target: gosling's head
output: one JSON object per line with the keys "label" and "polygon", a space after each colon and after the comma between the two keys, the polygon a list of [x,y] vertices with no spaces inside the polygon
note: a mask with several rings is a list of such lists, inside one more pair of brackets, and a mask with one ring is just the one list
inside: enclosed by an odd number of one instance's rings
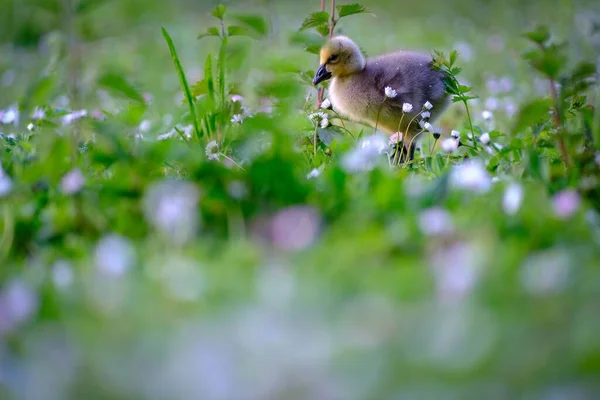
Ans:
{"label": "gosling's head", "polygon": [[320,65],[313,80],[313,84],[315,85],[332,77],[349,75],[361,71],[365,66],[365,59],[359,47],[350,39],[344,36],[337,36],[332,38],[324,44],[320,51]]}

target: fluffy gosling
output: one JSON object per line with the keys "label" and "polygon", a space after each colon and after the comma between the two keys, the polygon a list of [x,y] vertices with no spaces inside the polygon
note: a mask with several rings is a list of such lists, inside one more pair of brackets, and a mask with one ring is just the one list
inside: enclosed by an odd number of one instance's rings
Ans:
{"label": "fluffy gosling", "polygon": [[[405,150],[401,154],[407,154],[409,160],[413,158],[415,145],[412,139],[422,129],[419,123],[423,117],[417,115],[425,110],[429,115],[427,122],[434,122],[448,106],[449,100],[443,81],[444,73],[433,69],[431,56],[413,51],[397,51],[366,59],[356,44],[347,36],[337,36],[330,39],[320,50],[320,65],[314,76],[313,84],[317,86],[320,82],[333,78],[329,87],[329,98],[335,111],[353,121],[366,124],[389,135],[399,132],[403,132]],[[410,144],[411,149],[405,148]]]}

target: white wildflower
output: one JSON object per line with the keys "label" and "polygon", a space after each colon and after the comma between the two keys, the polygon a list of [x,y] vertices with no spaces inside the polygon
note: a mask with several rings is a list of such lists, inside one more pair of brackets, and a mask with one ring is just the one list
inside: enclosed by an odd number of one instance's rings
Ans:
{"label": "white wildflower", "polygon": [[33,112],[31,118],[34,120],[39,120],[44,118],[45,117],[45,113],[44,109],[37,107],[36,107]]}
{"label": "white wildflower", "polygon": [[456,130],[452,130],[451,133],[451,137],[455,139],[459,139],[460,137],[460,132]]}
{"label": "white wildflower", "polygon": [[65,175],[61,180],[61,184],[60,184],[62,192],[69,195],[74,194],[80,191],[83,187],[85,182],[85,178],[79,169],[75,168]]}
{"label": "white wildflower", "polygon": [[478,193],[487,192],[491,186],[491,178],[489,175],[482,162],[478,160],[468,160],[454,167],[452,170],[450,178],[451,184],[454,188],[464,189]]}
{"label": "white wildflower", "polygon": [[455,151],[458,147],[458,142],[456,139],[452,138],[447,138],[443,140],[442,140],[440,144],[441,147],[443,151],[447,153],[451,153]]}
{"label": "white wildflower", "polygon": [[151,126],[151,121],[147,120],[144,120],[139,124],[138,128],[140,132],[148,132]]}
{"label": "white wildflower", "polygon": [[424,129],[432,133],[434,132],[434,128],[433,125],[428,122],[425,122],[423,126]]}
{"label": "white wildflower", "polygon": [[317,177],[321,174],[321,169],[315,168],[314,168],[307,174],[306,178],[309,179]]}
{"label": "white wildflower", "polygon": [[329,121],[328,119],[324,119],[322,120],[320,125],[322,129],[324,129],[328,127],[329,125]]}
{"label": "white wildflower", "polygon": [[165,140],[171,138],[174,136],[175,136],[176,132],[174,129],[170,130],[170,131],[160,135],[156,139],[160,141]]}
{"label": "white wildflower", "polygon": [[433,105],[428,101],[427,100],[423,106],[423,109],[426,110],[431,110],[433,107]]}
{"label": "white wildflower", "polygon": [[489,133],[483,133],[480,137],[480,142],[485,145],[489,143],[490,141],[490,137]]}
{"label": "white wildflower", "polygon": [[403,138],[403,133],[401,132],[396,132],[390,136],[388,144],[391,146],[392,146],[398,143],[402,142]]}
{"label": "white wildflower", "polygon": [[35,129],[35,125],[33,123],[29,123],[27,127],[27,128],[29,131],[33,131]]}
{"label": "white wildflower", "polygon": [[492,120],[493,116],[491,111],[485,110],[482,113],[482,117],[485,121],[489,121]]}
{"label": "white wildflower", "polygon": [[523,189],[521,185],[517,183],[511,183],[506,189],[503,196],[502,207],[504,212],[509,215],[514,215],[519,209],[521,205],[523,198]]}
{"label": "white wildflower", "polygon": [[82,110],[74,111],[70,113],[65,115],[61,118],[63,126],[64,125],[68,125],[72,123],[74,121],[82,118],[88,115],[88,113],[86,109]]}
{"label": "white wildflower", "polygon": [[408,103],[404,103],[402,107],[403,112],[406,113],[410,113],[413,109],[413,108],[412,104]]}
{"label": "white wildflower", "polygon": [[322,112],[316,112],[311,114],[310,113],[309,118],[310,120],[316,123],[320,123],[323,119],[328,119],[328,117],[326,113]]}
{"label": "white wildflower", "polygon": [[210,142],[209,142],[206,147],[205,149],[205,153],[208,159],[211,160],[219,160],[220,156],[219,150],[218,147],[218,143],[214,140]]}
{"label": "white wildflower", "polygon": [[0,122],[7,125],[10,124],[18,125],[19,121],[19,111],[17,107],[13,106],[9,108],[3,111],[3,113],[0,109]]}
{"label": "white wildflower", "polygon": [[329,99],[327,99],[327,98],[323,100],[320,107],[322,109],[329,109],[331,107],[331,103]]}
{"label": "white wildflower", "polygon": [[240,108],[242,112],[242,116],[245,118],[252,117],[253,115],[253,114],[250,108],[244,105],[243,104]]}
{"label": "white wildflower", "polygon": [[425,120],[430,118],[431,114],[429,111],[425,111],[421,113],[421,118]]}
{"label": "white wildflower", "polygon": [[240,124],[243,122],[244,118],[245,117],[241,114],[234,114],[231,119],[231,123],[234,124]]}
{"label": "white wildflower", "polygon": [[235,94],[231,96],[231,101],[234,102],[240,102],[244,100],[243,96],[236,94]]}
{"label": "white wildflower", "polygon": [[389,98],[393,98],[397,97],[397,91],[392,88],[388,86],[386,86],[384,90],[385,96]]}
{"label": "white wildflower", "polygon": [[347,171],[352,173],[355,172],[368,171],[373,169],[381,155],[388,147],[387,138],[384,136],[379,134],[375,134],[361,139],[354,148],[344,154],[342,161],[343,168]]}

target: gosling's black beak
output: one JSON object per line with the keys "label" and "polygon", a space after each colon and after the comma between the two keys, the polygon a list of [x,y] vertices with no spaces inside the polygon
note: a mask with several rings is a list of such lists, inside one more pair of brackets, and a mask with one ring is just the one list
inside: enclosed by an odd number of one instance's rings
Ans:
{"label": "gosling's black beak", "polygon": [[313,85],[317,85],[321,82],[327,80],[331,78],[332,74],[326,70],[326,64],[322,64],[317,70],[313,79]]}

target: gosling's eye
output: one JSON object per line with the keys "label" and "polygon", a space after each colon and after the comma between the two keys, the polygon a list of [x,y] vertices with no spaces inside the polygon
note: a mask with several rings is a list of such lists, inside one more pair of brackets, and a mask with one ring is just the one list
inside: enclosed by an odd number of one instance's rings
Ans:
{"label": "gosling's eye", "polygon": [[333,62],[337,61],[338,57],[338,55],[332,55],[328,58],[328,62]]}

